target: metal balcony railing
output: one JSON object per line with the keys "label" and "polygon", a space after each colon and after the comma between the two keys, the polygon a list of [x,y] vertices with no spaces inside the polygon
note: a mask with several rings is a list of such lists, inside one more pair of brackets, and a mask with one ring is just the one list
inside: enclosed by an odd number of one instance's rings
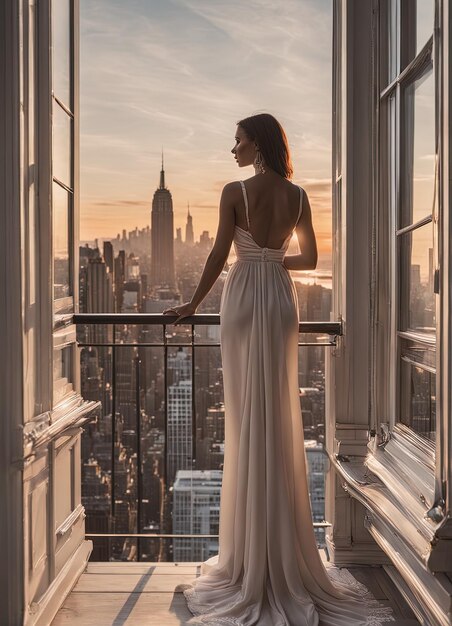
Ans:
{"label": "metal balcony railing", "polygon": [[[136,438],[136,458],[137,468],[136,505],[137,529],[141,529],[143,494],[141,431],[141,414],[140,397],[141,381],[139,348],[161,348],[163,352],[163,368],[165,400],[163,404],[164,408],[164,420],[163,483],[168,490],[168,404],[167,399],[168,377],[168,351],[174,348],[189,348],[191,352],[191,413],[192,469],[196,469],[196,444],[197,438],[195,378],[196,356],[196,349],[204,347],[220,347],[219,341],[201,342],[197,337],[195,328],[203,326],[217,326],[221,323],[219,314],[198,314],[184,319],[181,325],[172,326],[176,316],[149,313],[149,314],[84,313],[74,315],[74,321],[77,326],[77,343],[80,348],[105,348],[111,350],[111,466],[110,517],[115,520],[116,495],[115,470],[115,446],[117,438],[116,426],[117,350],[136,348],[133,364],[135,384]],[[331,347],[336,345],[336,338],[342,334],[342,326],[340,322],[299,322],[299,333],[305,335],[326,336],[322,341],[300,341],[299,346]],[[120,537],[137,540],[138,560],[140,553],[140,539],[200,539],[217,538],[218,534],[180,534],[137,532],[119,533],[87,533],[86,536],[94,539]],[[120,331],[126,327],[156,328],[161,326],[161,338],[149,340],[140,338],[132,341],[124,339]],[[328,521],[313,522],[315,528],[324,528],[332,525]]]}

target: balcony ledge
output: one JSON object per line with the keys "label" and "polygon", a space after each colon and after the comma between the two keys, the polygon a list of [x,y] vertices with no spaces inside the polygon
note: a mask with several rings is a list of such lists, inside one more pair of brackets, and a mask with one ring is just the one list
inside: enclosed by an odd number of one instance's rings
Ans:
{"label": "balcony ledge", "polygon": [[[369,452],[366,457],[360,456],[338,457],[331,454],[330,459],[343,481],[342,486],[350,495],[362,503],[367,511],[365,525],[377,543],[395,566],[385,566],[385,570],[397,584],[404,594],[407,601],[420,619],[439,626],[450,626],[452,615],[452,582],[451,578],[452,544],[444,529],[450,525],[450,518],[445,518],[437,525],[426,515],[427,507],[418,502],[413,503],[413,494],[403,481],[399,472],[397,481],[398,489],[397,494],[391,490],[390,475],[384,456],[384,449],[369,444]],[[429,589],[429,597],[425,593],[425,589]],[[437,531],[441,531],[442,537],[438,536]]]}
{"label": "balcony ledge", "polygon": [[[73,626],[107,626],[119,623],[144,624],[149,623],[149,616],[152,615],[152,622],[168,626],[182,626],[187,623],[191,616],[182,592],[184,586],[200,574],[200,563],[179,562],[158,563],[148,562],[135,563],[89,562],[85,571],[52,622],[52,626],[62,626],[69,623]],[[378,600],[383,604],[393,606],[395,620],[393,626],[417,626],[418,622],[390,578],[381,567],[358,567],[348,568],[357,579],[367,585]],[[321,558],[326,558],[323,550]]]}

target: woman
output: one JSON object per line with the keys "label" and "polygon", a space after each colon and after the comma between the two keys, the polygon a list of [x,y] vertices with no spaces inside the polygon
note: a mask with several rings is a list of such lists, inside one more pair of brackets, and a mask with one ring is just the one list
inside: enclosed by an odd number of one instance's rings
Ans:
{"label": "woman", "polygon": [[[189,609],[196,616],[188,622],[215,625],[232,624],[246,626],[355,626],[393,620],[387,608],[380,608],[369,592],[348,573],[333,567],[326,569],[320,558],[313,527],[307,480],[307,466],[298,389],[298,331],[299,319],[297,294],[289,270],[314,269],[317,262],[316,241],[312,226],[310,205],[306,192],[291,182],[292,166],[285,132],[276,119],[268,114],[260,114],[238,121],[233,153],[239,167],[254,165],[256,175],[246,180],[227,184],[221,195],[218,233],[198,286],[190,302],[165,310],[165,314],[177,314],[176,324],[193,314],[222,271],[233,241],[237,259],[228,272],[220,303],[220,339],[223,370],[225,414],[225,449],[220,511],[219,554],[202,563],[201,574],[184,592]],[[301,254],[287,256],[286,252],[294,230],[298,238]]]}

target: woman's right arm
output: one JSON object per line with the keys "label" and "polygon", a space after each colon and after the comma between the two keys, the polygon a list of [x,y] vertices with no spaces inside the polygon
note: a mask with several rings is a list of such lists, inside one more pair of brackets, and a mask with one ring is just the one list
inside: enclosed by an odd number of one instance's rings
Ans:
{"label": "woman's right arm", "polygon": [[237,198],[239,186],[236,182],[226,184],[222,191],[219,210],[219,223],[217,233],[213,247],[207,258],[205,266],[199,283],[189,303],[197,308],[202,301],[207,295],[221,273],[227,260],[232,243],[234,234],[235,222],[235,216],[234,209]]}
{"label": "woman's right arm", "polygon": [[311,209],[307,193],[304,190],[303,197],[303,207],[301,216],[296,228],[296,232],[301,253],[294,255],[286,255],[283,260],[284,267],[289,270],[311,270],[316,268],[318,255],[316,239],[312,224],[312,220]]}

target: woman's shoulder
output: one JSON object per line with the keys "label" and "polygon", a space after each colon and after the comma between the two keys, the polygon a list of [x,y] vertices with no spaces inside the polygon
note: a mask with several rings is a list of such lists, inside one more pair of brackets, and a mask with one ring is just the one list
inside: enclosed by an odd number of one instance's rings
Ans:
{"label": "woman's shoulder", "polygon": [[241,188],[241,181],[231,181],[224,184],[221,193],[221,197],[223,201],[230,202],[236,202],[240,194],[242,193]]}
{"label": "woman's shoulder", "polygon": [[223,189],[224,190],[235,189],[240,188],[242,182],[248,183],[247,182],[253,179],[250,178],[249,179],[245,179],[230,181],[224,184]]}
{"label": "woman's shoulder", "polygon": [[304,189],[301,184],[300,186],[298,183],[292,181],[288,181],[289,184],[293,186],[291,187],[295,187],[302,190],[303,192],[304,190]]}
{"label": "woman's shoulder", "polygon": [[[241,193],[241,186],[243,182],[247,188],[259,190],[262,186],[263,191],[268,187],[269,181],[264,179],[264,178],[260,173],[245,179],[230,181],[223,186],[223,193],[230,195]],[[272,181],[269,186],[274,187],[276,183],[280,189],[294,190],[294,188],[300,189],[304,194],[305,192],[304,187],[288,179],[285,179],[281,177],[280,180]]]}

